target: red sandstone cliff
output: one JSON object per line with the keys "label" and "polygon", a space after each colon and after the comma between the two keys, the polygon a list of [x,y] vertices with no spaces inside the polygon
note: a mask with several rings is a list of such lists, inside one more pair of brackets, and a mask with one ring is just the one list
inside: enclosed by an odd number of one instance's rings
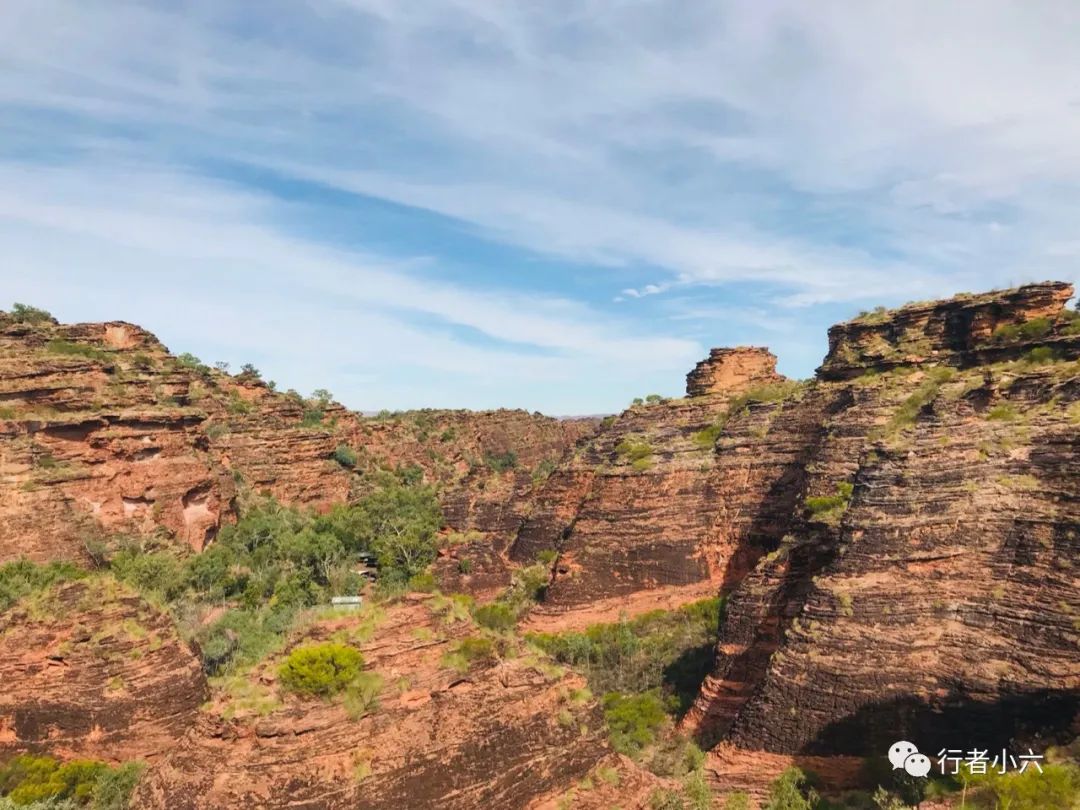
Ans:
{"label": "red sandstone cliff", "polygon": [[[534,472],[557,461],[577,440],[594,430],[595,420],[560,420],[520,411],[419,411],[375,419],[361,417],[331,403],[305,403],[300,397],[276,392],[251,375],[232,376],[171,355],[149,332],[127,323],[62,325],[51,322],[26,324],[0,312],[0,562],[18,558],[87,560],[91,544],[103,534],[122,532],[150,537],[160,532],[199,551],[213,538],[223,520],[231,520],[238,486],[271,493],[286,503],[319,507],[346,500],[364,484],[361,473],[380,467],[419,467],[428,480],[439,484],[450,529],[504,533],[515,502],[530,488]],[[355,470],[335,460],[336,449],[346,447],[358,456]],[[498,470],[488,460],[505,458],[514,453],[513,468]]]}
{"label": "red sandstone cliff", "polygon": [[[527,620],[536,628],[577,625],[715,594],[730,594],[713,671],[684,725],[719,744],[706,765],[716,790],[760,789],[787,762],[807,763],[837,785],[853,779],[860,757],[903,735],[928,747],[974,741],[987,746],[1075,733],[1080,685],[1080,440],[1080,327],[1064,306],[1070,285],[1050,283],[867,314],[830,330],[830,351],[815,381],[795,385],[777,377],[772,356],[760,349],[716,350],[688,376],[688,399],[632,407],[600,427],[511,413],[430,412],[370,421],[330,406],[318,424],[303,426],[305,404],[250,380],[188,368],[138,328],[123,324],[30,327],[0,318],[0,488],[6,523],[0,521],[0,559],[80,557],[97,528],[154,534],[160,528],[197,549],[229,515],[237,485],[266,489],[289,501],[316,506],[349,497],[363,477],[332,459],[339,444],[357,449],[359,464],[419,465],[440,486],[449,526],[477,533],[453,551],[477,561],[473,574],[461,575],[451,556],[438,564],[446,587],[487,593],[507,581],[510,567],[555,550],[546,601]],[[226,694],[196,715],[204,686],[189,651],[169,636],[156,614],[123,601],[75,609],[73,628],[22,611],[0,619],[0,640],[14,652],[3,676],[12,685],[0,741],[13,751],[62,741],[61,751],[120,758],[132,753],[126,723],[156,751],[183,737],[140,789],[137,806],[273,806],[283,796],[314,806],[524,806],[558,797],[606,755],[591,702],[573,728],[556,720],[575,681],[523,656],[504,656],[456,680],[439,662],[465,628],[445,628],[422,603],[396,607],[362,649],[384,680],[384,712],[350,721],[339,704],[272,703],[267,718],[230,710]],[[86,624],[110,665],[95,664],[72,633]],[[152,643],[105,629],[128,620],[151,629]],[[654,782],[628,771],[626,793],[639,803]],[[142,666],[133,652],[169,656],[159,675]],[[515,450],[518,464],[499,471],[483,459]],[[273,692],[272,661],[251,682]],[[37,686],[60,673],[62,690]],[[314,638],[350,627],[313,627]],[[19,656],[25,647],[64,654]],[[92,706],[94,725],[72,706]],[[563,461],[544,479],[544,462]],[[54,341],[89,347],[82,355]]]}

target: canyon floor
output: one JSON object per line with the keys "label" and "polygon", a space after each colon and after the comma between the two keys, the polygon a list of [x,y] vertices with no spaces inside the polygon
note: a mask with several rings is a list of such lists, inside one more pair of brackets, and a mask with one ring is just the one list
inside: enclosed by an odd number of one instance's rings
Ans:
{"label": "canyon floor", "polygon": [[[683,399],[647,396],[608,418],[557,419],[523,411],[425,410],[364,416],[339,406],[329,392],[283,392],[247,366],[237,374],[170,351],[145,329],[123,322],[65,325],[28,306],[0,314],[0,747],[0,801],[28,807],[163,808],[822,808],[1075,807],[1080,787],[1080,317],[1066,283],[1047,282],[870,312],[830,328],[828,354],[812,380],[784,379],[765,347],[717,348],[689,373]],[[952,749],[1037,753],[1046,773],[905,779],[885,757],[895,740],[913,740],[926,755]]]}

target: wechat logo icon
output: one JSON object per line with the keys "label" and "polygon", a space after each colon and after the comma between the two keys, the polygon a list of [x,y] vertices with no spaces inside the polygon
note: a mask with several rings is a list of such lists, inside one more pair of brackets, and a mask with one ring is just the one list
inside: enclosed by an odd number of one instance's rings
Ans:
{"label": "wechat logo icon", "polygon": [[906,741],[898,741],[891,746],[888,753],[888,758],[894,770],[903,770],[912,777],[926,777],[931,768],[931,762],[928,757],[920,753],[915,745]]}

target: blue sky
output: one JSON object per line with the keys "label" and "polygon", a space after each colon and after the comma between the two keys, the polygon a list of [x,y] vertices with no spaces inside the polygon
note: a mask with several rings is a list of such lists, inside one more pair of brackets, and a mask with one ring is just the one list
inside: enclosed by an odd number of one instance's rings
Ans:
{"label": "blue sky", "polygon": [[283,387],[328,389],[354,409],[518,406],[558,414],[612,412],[645,393],[680,394],[686,371],[714,345],[769,345],[789,376],[808,377],[824,355],[826,327],[867,307],[1049,278],[1077,281],[1080,249],[1080,6],[1072,2],[719,2],[550,0],[544,3],[369,0],[133,2],[6,0],[0,21],[0,280],[6,298],[46,307],[63,320],[126,319],[150,328],[175,352],[192,351],[207,361],[253,362]]}

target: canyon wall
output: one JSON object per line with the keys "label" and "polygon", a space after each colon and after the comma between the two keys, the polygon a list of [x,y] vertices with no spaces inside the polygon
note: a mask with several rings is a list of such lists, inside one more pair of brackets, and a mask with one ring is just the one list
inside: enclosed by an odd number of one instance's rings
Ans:
{"label": "canyon wall", "polygon": [[[710,739],[727,739],[737,747],[795,754],[869,754],[900,738],[917,739],[927,748],[1013,745],[1075,735],[1080,692],[1080,500],[1080,438],[1080,385],[1078,317],[1061,308],[1073,292],[1067,284],[1043,284],[1001,293],[919,305],[834,327],[820,378],[799,401],[782,404],[756,454],[766,459],[773,442],[792,448],[797,473],[787,478],[782,463],[772,471],[771,523],[781,517],[783,537],[732,593],[717,649],[717,665],[684,725]],[[758,418],[753,409],[730,421],[716,446],[721,459],[746,447],[739,436]]]}
{"label": "canyon wall", "polygon": [[0,562],[19,558],[92,560],[95,542],[120,532],[156,542],[176,542],[199,550],[212,540],[223,521],[234,520],[237,491],[266,492],[290,504],[320,508],[349,499],[365,489],[365,477],[378,470],[414,468],[439,488],[449,529],[498,535],[516,528],[513,505],[533,486],[533,476],[554,465],[578,440],[595,430],[596,419],[561,420],[521,411],[417,411],[366,419],[327,400],[305,400],[293,392],[278,393],[252,373],[230,375],[187,356],[174,357],[149,332],[127,323],[61,325],[51,321],[24,323],[0,312]]}
{"label": "canyon wall", "polygon": [[[643,402],[605,420],[557,420],[519,411],[422,411],[366,419],[331,403],[277,392],[251,374],[230,375],[169,354],[150,334],[129,324],[24,324],[0,314],[0,558],[92,560],[101,537],[122,533],[201,550],[235,514],[238,492],[271,492],[289,503],[320,508],[358,496],[379,469],[412,470],[438,487],[451,541],[434,567],[443,588],[488,597],[507,584],[515,567],[540,563],[551,568],[545,598],[525,619],[523,629],[560,630],[723,594],[728,597],[712,671],[681,727],[715,748],[706,764],[716,790],[762,790],[747,763],[809,763],[840,784],[855,777],[860,759],[905,736],[929,747],[1041,747],[1080,732],[1080,315],[1063,307],[1074,291],[1065,283],[1045,283],[868,313],[830,329],[828,354],[813,381],[785,381],[764,348],[716,349],[687,376],[687,398]],[[89,601],[81,580],[48,591],[49,606],[24,601],[0,618],[8,696],[0,699],[0,751],[39,750],[116,759],[145,755],[154,763],[136,798],[139,807],[368,806],[522,807],[558,793],[609,756],[595,700],[571,700],[582,682],[524,650],[508,650],[456,675],[444,663],[468,632],[417,595],[389,609],[369,634],[350,619],[319,622],[290,644],[349,635],[382,678],[381,711],[353,718],[340,703],[305,702],[277,695],[273,657],[245,678],[243,701],[223,687],[201,711],[207,688],[195,657],[161,614],[124,592]]]}
{"label": "canyon wall", "polygon": [[639,404],[606,421],[598,435],[580,445],[533,496],[532,504],[509,552],[512,560],[526,564],[544,552],[558,552],[544,603],[531,618],[532,626],[588,621],[621,612],[673,606],[714,594],[749,564],[754,552],[732,547],[725,528],[729,515],[717,508],[729,475],[713,451],[714,435],[732,403],[745,393],[785,382],[775,371],[775,357],[761,348],[745,348],[715,352],[688,376],[688,398]]}

